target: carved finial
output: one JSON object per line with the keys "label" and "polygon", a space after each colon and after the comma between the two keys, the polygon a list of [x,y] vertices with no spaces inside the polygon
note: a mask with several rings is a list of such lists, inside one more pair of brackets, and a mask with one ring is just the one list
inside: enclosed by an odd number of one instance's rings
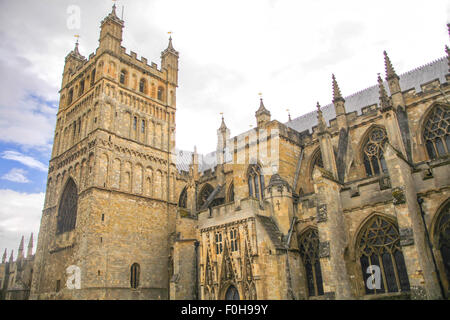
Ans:
{"label": "carved finial", "polygon": [[28,247],[27,258],[30,258],[32,256],[33,244],[33,234],[32,232],[29,240]]}
{"label": "carved finial", "polygon": [[6,247],[2,258],[2,263],[5,263],[7,258],[7,250]]}
{"label": "carved finial", "polygon": [[112,12],[110,13],[113,14],[115,17],[116,15],[116,2],[115,4],[116,0],[113,0]]}
{"label": "carved finial", "polygon": [[382,109],[386,109],[390,107],[391,106],[389,97],[388,96],[384,86],[383,81],[381,77],[380,73],[378,73],[378,79],[379,93],[379,97],[381,108]]}
{"label": "carved finial", "polygon": [[263,114],[267,114],[270,115],[270,113],[265,107],[263,102],[262,93],[258,93],[258,94],[260,97],[260,106],[258,110],[256,112],[256,116]]}
{"label": "carved finial", "polygon": [[334,74],[332,74],[332,78],[333,94],[333,103],[340,100],[344,100],[341,94],[341,93],[340,89],[338,85]]}
{"label": "carved finial", "polygon": [[9,260],[10,264],[11,263],[15,260],[12,259],[14,259],[13,254],[14,250],[12,250],[11,253]]}
{"label": "carved finial", "polygon": [[224,121],[223,112],[219,113],[221,114],[221,125],[219,129],[221,132],[222,130],[222,132],[227,130],[227,127]]}
{"label": "carved finial", "polygon": [[322,131],[326,130],[326,123],[324,118],[323,115],[319,102],[318,101],[316,106],[317,108],[317,115],[319,131],[324,132]]}
{"label": "carved finial", "polygon": [[18,254],[18,258],[22,258],[23,257],[24,245],[24,236],[22,236],[19,247]]}
{"label": "carved finial", "polygon": [[395,71],[393,66],[388,55],[386,51],[383,52],[384,56],[385,64],[386,78],[387,80],[393,78],[399,78]]}
{"label": "carved finial", "polygon": [[289,122],[293,120],[291,120],[290,110],[288,109],[285,110],[288,112],[288,120]]}

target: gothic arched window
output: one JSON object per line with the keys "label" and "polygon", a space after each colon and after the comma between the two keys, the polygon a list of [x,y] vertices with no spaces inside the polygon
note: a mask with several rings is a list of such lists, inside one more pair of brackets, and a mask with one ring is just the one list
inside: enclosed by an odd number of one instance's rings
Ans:
{"label": "gothic arched window", "polygon": [[85,86],[84,83],[85,85],[85,80],[81,80],[80,82],[79,89],[79,94],[77,95],[81,96],[84,92],[84,88]]}
{"label": "gothic arched window", "polygon": [[127,74],[125,70],[122,70],[120,74],[120,82],[121,84],[125,84],[126,80],[126,76]]}
{"label": "gothic arched window", "polygon": [[68,105],[72,102],[73,98],[73,89],[70,89],[68,95],[67,101],[67,105]]}
{"label": "gothic arched window", "polygon": [[423,135],[425,142],[428,154],[431,159],[435,159],[441,156],[448,154],[450,150],[450,108],[444,106],[436,105],[427,118],[424,125],[424,130]]}
{"label": "gothic arched window", "polygon": [[184,188],[181,193],[180,195],[179,202],[179,207],[183,208],[187,208],[187,192],[186,188]]}
{"label": "gothic arched window", "polygon": [[164,96],[164,89],[162,87],[158,87],[158,89],[157,96],[158,100],[163,100]]}
{"label": "gothic arched window", "polygon": [[96,71],[94,68],[91,73],[90,84],[91,88],[93,86],[95,82],[95,77]]}
{"label": "gothic arched window", "polygon": [[384,144],[388,141],[386,133],[384,129],[378,127],[373,129],[369,132],[368,136],[363,148],[363,160],[367,176],[371,176],[378,175],[382,172],[387,174],[387,168],[386,163],[384,157]]}
{"label": "gothic arched window", "polygon": [[145,92],[145,88],[146,82],[145,84],[145,79],[141,79],[139,83],[139,90],[142,94],[143,93]]}
{"label": "gothic arched window", "polygon": [[322,155],[320,149],[320,148],[313,154],[311,164],[311,180],[312,178],[313,172],[315,167],[317,166],[321,168],[325,168],[324,167],[322,159]]}
{"label": "gothic arched window", "polygon": [[261,172],[261,170],[260,166],[256,165],[250,165],[248,172],[247,179],[248,177],[249,196],[254,197],[258,199],[263,199],[264,197],[264,176]]}
{"label": "gothic arched window", "polygon": [[[368,220],[362,229],[358,237],[357,248],[363,275],[365,290],[367,294],[376,294],[389,292],[408,291],[410,288],[408,276],[400,243],[400,238],[397,226],[381,216],[376,215]],[[372,265],[372,270],[368,267]],[[372,276],[372,280],[368,279]]]}
{"label": "gothic arched window", "polygon": [[214,189],[213,188],[210,184],[206,184],[201,190],[201,191],[198,197],[198,209],[199,209],[205,204],[207,199]]}
{"label": "gothic arched window", "polygon": [[437,223],[436,233],[438,241],[438,248],[440,251],[442,258],[442,260],[447,277],[450,283],[450,200],[439,215]]}
{"label": "gothic arched window", "polygon": [[57,223],[57,234],[61,234],[65,232],[73,230],[75,228],[76,222],[77,211],[78,193],[77,188],[75,182],[71,179],[69,179],[64,189],[61,199],[58,212]]}
{"label": "gothic arched window", "polygon": [[135,288],[134,289],[138,288],[139,284],[140,274],[140,267],[138,263],[133,263],[133,265],[131,267],[130,274],[130,282],[131,288]]}
{"label": "gothic arched window", "polygon": [[306,273],[308,289],[309,296],[316,296],[324,294],[322,277],[319,256],[319,240],[318,233],[317,229],[313,229],[311,228],[304,232],[299,238],[299,244],[300,254],[302,258]]}

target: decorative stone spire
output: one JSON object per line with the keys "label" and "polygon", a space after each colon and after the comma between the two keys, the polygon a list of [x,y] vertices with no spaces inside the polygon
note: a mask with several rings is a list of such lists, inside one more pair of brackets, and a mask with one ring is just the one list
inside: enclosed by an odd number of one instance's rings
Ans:
{"label": "decorative stone spire", "polygon": [[66,62],[69,58],[73,58],[79,61],[83,61],[87,59],[86,58],[80,54],[79,49],[79,44],[78,37],[80,36],[77,36],[77,39],[75,44],[75,48],[70,52],[69,53],[66,57]]}
{"label": "decorative stone spire", "polygon": [[383,52],[384,56],[385,65],[386,75],[386,80],[390,81],[389,80],[394,78],[399,79],[398,75],[396,73],[388,55],[386,51]]}
{"label": "decorative stone spire", "polygon": [[321,110],[321,107],[318,101],[316,106],[317,108],[317,109],[318,127],[320,132],[321,132],[325,131],[327,127],[326,124],[325,120],[323,116],[323,114]]}
{"label": "decorative stone spire", "polygon": [[179,52],[175,50],[172,43],[172,38],[170,34],[169,39],[168,47],[160,54],[163,56],[169,53],[171,53],[177,57],[179,56]]}
{"label": "decorative stone spire", "polygon": [[332,74],[333,99],[332,101],[334,105],[336,114],[338,121],[339,126],[346,126],[346,120],[345,116],[346,112],[345,107],[345,99],[343,98],[339,87],[334,74]]}
{"label": "decorative stone spire", "polygon": [[20,259],[24,257],[23,253],[24,249],[24,236],[22,236],[21,241],[19,246],[18,255],[18,259]]}
{"label": "decorative stone spire", "polygon": [[224,132],[228,129],[224,121],[224,118],[222,114],[222,117],[221,126],[219,127],[219,131],[222,132]]}
{"label": "decorative stone spire", "polygon": [[31,233],[31,234],[28,245],[27,258],[31,258],[32,257],[33,245],[33,233]]}
{"label": "decorative stone spire", "polygon": [[265,108],[262,97],[260,99],[260,105],[259,109],[255,112],[256,120],[257,118],[257,126],[260,127],[266,123],[270,121],[271,115],[271,113]]}
{"label": "decorative stone spire", "polygon": [[7,250],[6,247],[2,258],[2,263],[5,263],[7,258]]}
{"label": "decorative stone spire", "polygon": [[380,75],[380,73],[378,73],[378,77],[379,95],[380,104],[382,111],[391,107],[391,102],[389,97],[388,96],[384,86],[383,81]]}
{"label": "decorative stone spire", "polygon": [[333,94],[333,103],[337,102],[338,101],[345,101],[342,96],[341,93],[340,89],[338,85],[334,74],[332,74],[332,78]]}
{"label": "decorative stone spire", "polygon": [[10,265],[12,262],[13,264],[14,259],[13,255],[13,251],[12,249],[11,254],[9,260]]}

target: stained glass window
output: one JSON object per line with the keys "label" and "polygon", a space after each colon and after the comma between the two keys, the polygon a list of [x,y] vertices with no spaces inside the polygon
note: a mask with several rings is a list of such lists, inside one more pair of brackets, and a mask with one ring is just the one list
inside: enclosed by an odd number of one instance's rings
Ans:
{"label": "stained glass window", "polygon": [[366,172],[367,176],[371,176],[378,175],[382,172],[387,174],[387,168],[386,163],[384,157],[384,144],[388,141],[386,133],[384,129],[378,128],[374,128],[370,132],[363,148],[363,159]]}
{"label": "stained glass window", "polygon": [[[409,291],[410,287],[408,277],[400,243],[400,238],[397,226],[381,216],[373,216],[365,225],[361,231],[358,240],[358,252],[362,269],[365,289],[367,294],[374,294],[403,291]],[[368,270],[369,266],[373,266],[372,271]],[[378,282],[377,280],[378,275],[380,277]]]}
{"label": "stained glass window", "polygon": [[438,247],[441,253],[442,259],[447,277],[450,283],[450,201],[440,213],[439,219],[437,223],[437,227],[436,231],[438,236]]}
{"label": "stained glass window", "polygon": [[76,224],[77,209],[78,195],[77,188],[74,181],[70,178],[64,189],[61,199],[58,212],[57,223],[57,234],[61,234],[65,232],[70,231],[74,229]]}
{"label": "stained glass window", "polygon": [[449,153],[450,147],[450,108],[438,105],[432,111],[425,122],[423,135],[429,157],[432,159],[438,158],[439,156],[443,156]]}
{"label": "stained glass window", "polygon": [[316,296],[324,294],[320,263],[319,256],[319,240],[318,233],[317,229],[307,229],[299,238],[299,246],[300,252],[306,272],[307,283],[309,296]]}

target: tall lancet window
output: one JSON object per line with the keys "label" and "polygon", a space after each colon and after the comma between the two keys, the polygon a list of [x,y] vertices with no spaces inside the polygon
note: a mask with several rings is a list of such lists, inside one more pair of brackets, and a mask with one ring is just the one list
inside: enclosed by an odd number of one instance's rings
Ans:
{"label": "tall lancet window", "polygon": [[306,273],[308,292],[309,296],[316,296],[324,294],[323,285],[320,262],[319,257],[319,240],[318,233],[317,229],[310,228],[302,234],[299,238],[299,244],[300,254],[302,258]]}
{"label": "tall lancet window", "polygon": [[386,163],[384,157],[384,150],[385,144],[388,140],[385,130],[377,127],[372,129],[369,133],[363,148],[363,160],[367,176],[371,176],[378,175],[381,173],[387,173],[387,168]]}
{"label": "tall lancet window", "polygon": [[248,174],[247,176],[248,178],[249,196],[254,197],[258,199],[263,199],[264,197],[264,176],[261,172],[261,169],[259,165],[250,165],[248,170]]}
{"label": "tall lancet window", "polygon": [[443,208],[439,214],[438,219],[436,225],[437,226],[435,231],[437,242],[437,249],[439,249],[441,254],[442,261],[448,281],[450,282],[450,201],[447,201],[447,205]]}
{"label": "tall lancet window", "polygon": [[140,276],[140,266],[138,263],[134,263],[131,267],[130,273],[130,282],[131,288],[135,288],[134,289],[138,288],[139,284]]}
{"label": "tall lancet window", "polygon": [[187,208],[187,191],[186,186],[182,191],[179,198],[179,207],[182,208]]}
{"label": "tall lancet window", "polygon": [[383,217],[375,215],[366,222],[359,234],[357,244],[357,250],[361,265],[365,290],[367,294],[374,294],[403,291],[409,291],[410,287],[405,263],[400,244],[400,238],[399,231],[396,225]]}
{"label": "tall lancet window", "polygon": [[424,127],[423,135],[425,142],[428,154],[430,159],[435,159],[441,156],[448,154],[450,150],[450,108],[445,106],[437,105],[433,109],[430,113],[425,122]]}
{"label": "tall lancet window", "polygon": [[75,229],[77,212],[78,193],[77,188],[74,181],[70,178],[66,184],[60,201],[57,220],[57,234],[61,234]]}

